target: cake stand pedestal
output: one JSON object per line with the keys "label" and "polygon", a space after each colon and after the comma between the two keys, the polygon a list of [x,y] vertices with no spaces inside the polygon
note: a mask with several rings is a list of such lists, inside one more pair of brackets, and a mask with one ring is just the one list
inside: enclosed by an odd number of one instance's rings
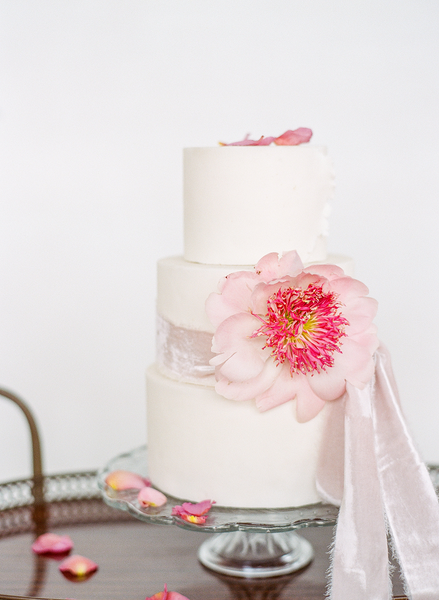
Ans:
{"label": "cake stand pedestal", "polygon": [[202,543],[197,554],[199,561],[207,568],[221,574],[237,577],[254,578],[264,578],[290,574],[307,566],[312,560],[314,556],[311,544],[306,540],[293,532],[265,533],[256,533],[249,530],[216,534]]}
{"label": "cake stand pedestal", "polygon": [[145,508],[138,505],[137,490],[115,491],[105,483],[106,476],[113,471],[122,470],[134,472],[148,477],[146,445],[129,452],[122,454],[112,459],[98,474],[98,484],[105,502],[111,506],[127,511],[140,520],[151,523],[172,524],[188,530],[215,534],[202,543],[198,551],[198,560],[207,568],[219,574],[235,577],[258,579],[290,574],[306,567],[313,559],[313,549],[309,542],[297,534],[295,530],[306,527],[334,525],[339,510],[334,506],[321,503],[297,508],[267,509],[247,509],[213,506],[204,525],[196,525],[171,514],[173,506],[182,504],[184,500],[167,495],[168,501],[164,507]]}

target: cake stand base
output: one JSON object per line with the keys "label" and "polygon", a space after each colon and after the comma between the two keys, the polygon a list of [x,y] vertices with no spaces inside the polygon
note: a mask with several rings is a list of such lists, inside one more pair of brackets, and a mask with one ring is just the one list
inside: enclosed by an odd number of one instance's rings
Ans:
{"label": "cake stand base", "polygon": [[314,555],[312,547],[308,541],[291,531],[286,532],[266,533],[243,531],[216,534],[202,543],[198,551],[198,558],[202,565],[213,571],[230,576],[245,578],[263,578],[279,576],[289,574],[304,568],[312,561]]}

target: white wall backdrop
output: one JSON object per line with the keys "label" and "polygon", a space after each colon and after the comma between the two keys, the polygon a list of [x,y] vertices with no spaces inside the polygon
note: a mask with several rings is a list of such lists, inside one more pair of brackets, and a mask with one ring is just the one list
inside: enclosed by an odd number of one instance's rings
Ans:
{"label": "white wall backdrop", "polygon": [[[1,141],[0,298],[0,385],[22,395],[34,409],[43,435],[45,464],[48,473],[97,468],[114,455],[145,442],[145,369],[154,359],[155,263],[160,256],[182,253],[182,147],[214,145],[220,140],[234,141],[249,132],[255,135],[277,135],[289,128],[312,127],[315,142],[326,144],[335,164],[338,185],[331,218],[330,250],[355,256],[358,275],[380,302],[378,322],[381,337],[391,349],[405,412],[426,460],[439,462],[439,394],[438,390],[439,288],[439,4],[430,0],[269,0],[197,0],[156,2],[152,0],[2,0],[0,4],[0,137]],[[0,398],[0,481],[29,474],[27,431],[18,410]]]}

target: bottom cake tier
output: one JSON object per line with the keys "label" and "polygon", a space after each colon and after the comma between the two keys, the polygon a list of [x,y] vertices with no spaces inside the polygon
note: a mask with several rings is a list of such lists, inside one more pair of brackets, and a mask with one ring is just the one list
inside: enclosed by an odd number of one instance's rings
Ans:
{"label": "bottom cake tier", "polygon": [[300,506],[319,502],[315,481],[320,443],[326,416],[325,410],[308,423],[298,423],[295,416],[295,401],[289,402],[263,413],[258,410],[253,401],[238,402],[221,397],[210,387],[178,382],[163,375],[153,366],[147,370],[147,415],[148,471],[154,486],[171,495],[194,502],[210,499],[223,506],[254,508],[272,508]]}

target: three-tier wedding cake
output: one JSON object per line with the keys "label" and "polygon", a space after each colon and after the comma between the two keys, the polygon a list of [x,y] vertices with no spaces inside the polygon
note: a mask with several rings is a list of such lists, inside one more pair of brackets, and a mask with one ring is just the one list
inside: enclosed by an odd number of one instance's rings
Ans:
{"label": "three-tier wedding cake", "polygon": [[243,507],[268,507],[299,506],[319,501],[315,481],[320,438],[325,420],[325,409],[307,423],[298,423],[294,399],[266,411],[258,410],[254,400],[236,401],[216,393],[214,367],[209,365],[214,327],[206,315],[205,304],[210,294],[217,291],[219,282],[231,272],[252,271],[259,259],[268,253],[296,250],[305,265],[327,263],[338,265],[350,276],[353,271],[353,261],[347,257],[326,255],[326,242],[329,205],[334,189],[333,167],[324,147],[303,144],[291,146],[234,146],[184,149],[184,256],[161,259],[158,263],[157,334],[157,362],[147,372],[147,411],[148,467],[153,484],[168,494],[194,501],[210,498],[220,505]]}

